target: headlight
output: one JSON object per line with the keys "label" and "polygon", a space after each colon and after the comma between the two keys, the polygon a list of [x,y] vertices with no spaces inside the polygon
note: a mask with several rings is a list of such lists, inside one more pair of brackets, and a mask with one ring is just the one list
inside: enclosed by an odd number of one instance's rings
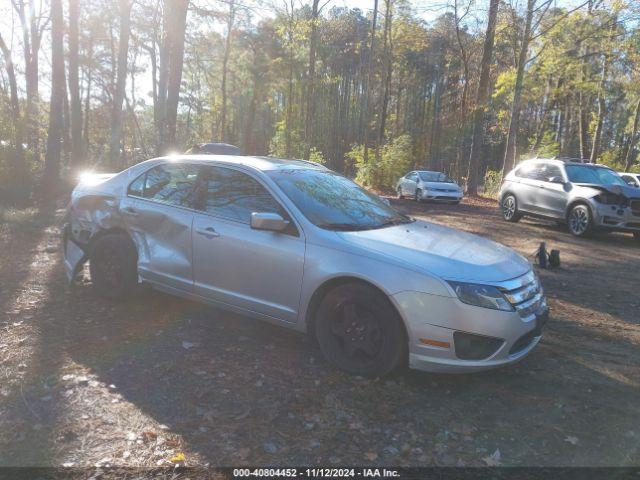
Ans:
{"label": "headlight", "polygon": [[481,307],[505,311],[514,311],[513,307],[499,290],[493,286],[466,283],[449,281],[449,283],[456,293],[459,299],[464,303]]}
{"label": "headlight", "polygon": [[604,192],[594,197],[596,201],[602,204],[611,205],[625,205],[626,203],[625,198],[615,194],[611,193],[604,193]]}

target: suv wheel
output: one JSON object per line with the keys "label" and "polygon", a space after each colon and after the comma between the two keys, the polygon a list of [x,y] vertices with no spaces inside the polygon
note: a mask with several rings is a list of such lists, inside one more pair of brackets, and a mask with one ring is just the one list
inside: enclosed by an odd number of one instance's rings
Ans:
{"label": "suv wheel", "polygon": [[96,292],[101,296],[114,300],[124,299],[131,295],[137,285],[137,254],[135,246],[129,237],[122,234],[108,234],[96,240],[92,248],[89,259],[92,284]]}
{"label": "suv wheel", "polygon": [[518,211],[517,198],[512,194],[507,194],[504,198],[501,205],[502,209],[502,214],[505,221],[512,222],[518,222],[522,218],[522,214]]}
{"label": "suv wheel", "polygon": [[368,285],[354,282],[338,286],[328,292],[319,304],[315,317],[315,332],[320,347],[326,359],[338,368],[350,373],[368,377],[383,376],[391,372],[401,364],[407,355],[407,341],[401,319],[391,304],[379,291]]}
{"label": "suv wheel", "polygon": [[593,222],[591,213],[588,206],[584,204],[578,204],[573,206],[569,212],[567,218],[567,225],[570,233],[575,236],[582,237],[587,236],[593,231]]}

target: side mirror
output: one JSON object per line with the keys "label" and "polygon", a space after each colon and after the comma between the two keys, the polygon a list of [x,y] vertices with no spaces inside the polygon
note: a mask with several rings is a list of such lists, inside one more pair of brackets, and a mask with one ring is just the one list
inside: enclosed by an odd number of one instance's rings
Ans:
{"label": "side mirror", "polygon": [[253,212],[251,215],[250,225],[252,229],[279,232],[285,230],[289,224],[289,222],[283,219],[283,217],[276,213],[258,212]]}
{"label": "side mirror", "polygon": [[563,184],[565,183],[563,178],[559,176],[554,176],[549,179],[550,183],[561,184],[565,185]]}

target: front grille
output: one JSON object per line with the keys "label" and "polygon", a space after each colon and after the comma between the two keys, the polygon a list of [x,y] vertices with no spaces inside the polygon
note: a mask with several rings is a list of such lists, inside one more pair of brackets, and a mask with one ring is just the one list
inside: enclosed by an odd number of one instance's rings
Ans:
{"label": "front grille", "polygon": [[630,202],[630,206],[633,213],[633,214],[638,215],[640,215],[640,200],[636,200],[631,200]]}
{"label": "front grille", "polygon": [[502,292],[506,298],[514,307],[522,319],[528,319],[536,313],[544,303],[543,290],[536,275],[532,271],[519,279],[518,285],[510,289],[502,289]]}

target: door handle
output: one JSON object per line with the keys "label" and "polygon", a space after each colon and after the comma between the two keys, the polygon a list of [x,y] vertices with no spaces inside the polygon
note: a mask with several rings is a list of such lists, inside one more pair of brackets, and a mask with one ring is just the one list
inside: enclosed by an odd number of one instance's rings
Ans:
{"label": "door handle", "polygon": [[139,215],[137,211],[133,208],[131,207],[127,207],[123,209],[123,213],[124,213],[130,216],[137,216]]}
{"label": "door handle", "polygon": [[215,238],[220,236],[220,234],[212,227],[206,227],[208,228],[200,229],[196,229],[196,233],[204,236],[207,238]]}

